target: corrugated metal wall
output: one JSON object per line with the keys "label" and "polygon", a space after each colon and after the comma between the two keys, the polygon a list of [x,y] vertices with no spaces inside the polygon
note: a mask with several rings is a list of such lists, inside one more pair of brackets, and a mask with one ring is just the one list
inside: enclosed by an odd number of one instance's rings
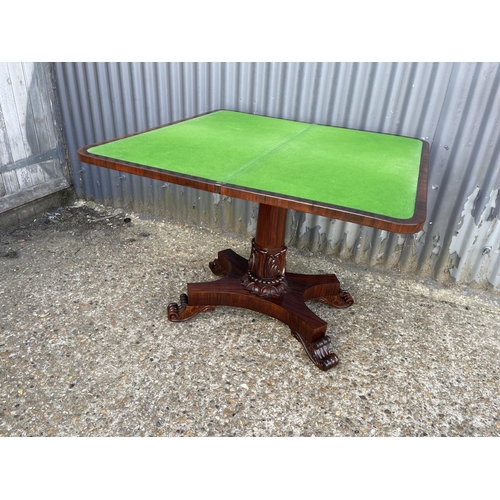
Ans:
{"label": "corrugated metal wall", "polygon": [[77,160],[76,150],[80,146],[149,128],[212,110],[222,108],[322,124],[398,134],[423,138],[431,143],[428,219],[424,229],[416,235],[404,236],[302,213],[290,212],[287,244],[342,257],[360,263],[398,268],[442,281],[452,280],[498,290],[500,283],[500,226],[498,222],[500,195],[500,63],[303,63],[57,63],[55,69],[77,192],[81,196],[151,214],[218,227],[222,230],[254,235],[257,205],[240,200],[223,198],[191,189],[135,177],[82,164]]}

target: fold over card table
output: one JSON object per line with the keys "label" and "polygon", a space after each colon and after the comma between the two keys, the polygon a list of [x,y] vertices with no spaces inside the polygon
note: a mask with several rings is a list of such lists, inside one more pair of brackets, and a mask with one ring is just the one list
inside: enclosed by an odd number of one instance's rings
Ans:
{"label": "fold over card table", "polygon": [[272,316],[288,325],[292,333],[302,344],[311,361],[322,370],[328,370],[338,363],[337,355],[329,351],[330,338],[326,334],[327,324],[309,309],[305,302],[314,299],[336,308],[345,308],[353,305],[353,297],[343,289],[335,275],[305,275],[286,272],[285,224],[287,208],[405,234],[418,232],[425,222],[429,147],[427,142],[418,139],[300,122],[225,110],[219,110],[151,130],[78,149],[78,157],[86,163],[260,203],[257,226],[248,260],[229,249],[219,252],[217,258],[208,266],[220,279],[203,283],[189,283],[179,303],[168,304],[168,319],[175,322],[186,321],[203,312],[214,310],[216,306],[232,306],[246,308]]}

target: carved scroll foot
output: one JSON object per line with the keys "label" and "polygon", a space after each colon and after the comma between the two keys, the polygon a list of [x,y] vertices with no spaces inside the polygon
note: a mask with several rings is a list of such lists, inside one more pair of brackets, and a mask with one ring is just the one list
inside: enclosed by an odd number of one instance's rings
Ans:
{"label": "carved scroll foot", "polygon": [[354,304],[354,300],[348,291],[340,289],[338,294],[330,296],[322,297],[316,299],[317,302],[324,303],[330,306],[337,308],[346,308],[351,306]]}
{"label": "carved scroll foot", "polygon": [[208,264],[213,274],[217,275],[218,276],[225,276],[229,273],[228,272],[225,268],[221,266],[218,259],[216,259]]}
{"label": "carved scroll foot", "polygon": [[168,316],[168,320],[175,322],[181,322],[186,321],[192,318],[200,313],[205,312],[213,311],[216,307],[211,305],[191,306],[188,303],[188,296],[185,294],[180,294],[180,305],[173,303],[169,303],[167,310]]}
{"label": "carved scroll foot", "polygon": [[330,343],[330,337],[326,336],[326,335],[315,341],[311,342],[307,341],[300,333],[292,330],[291,332],[294,337],[301,342],[311,361],[321,370],[326,371],[334,367],[338,364],[339,360],[336,354],[328,352],[328,347]]}

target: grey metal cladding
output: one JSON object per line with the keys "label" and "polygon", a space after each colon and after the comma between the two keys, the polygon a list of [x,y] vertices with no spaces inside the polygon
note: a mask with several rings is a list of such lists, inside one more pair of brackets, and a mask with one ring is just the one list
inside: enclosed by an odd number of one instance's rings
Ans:
{"label": "grey metal cladding", "polygon": [[187,63],[55,63],[56,77],[77,192],[81,196],[163,217],[202,224],[242,234],[253,235],[257,206],[241,200],[229,199],[186,188],[121,174],[80,163],[75,156],[79,146],[138,131],[216,109],[223,108],[309,122],[419,137],[431,143],[427,222],[420,234],[404,236],[306,214],[289,212],[287,244],[367,264],[396,268],[441,281],[453,280],[497,290],[500,283],[500,226],[498,222],[500,177],[500,63],[403,63],[311,62]]}

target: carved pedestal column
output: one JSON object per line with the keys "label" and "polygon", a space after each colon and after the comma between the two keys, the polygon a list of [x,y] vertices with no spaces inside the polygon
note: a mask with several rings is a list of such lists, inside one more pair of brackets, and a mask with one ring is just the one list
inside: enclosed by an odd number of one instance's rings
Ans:
{"label": "carved pedestal column", "polygon": [[242,283],[244,288],[250,292],[264,298],[274,298],[279,297],[288,291],[289,286],[285,278],[286,260],[286,246],[284,246],[285,226],[287,210],[283,208],[260,204],[259,209],[256,235],[252,242],[251,254],[248,263],[248,272],[243,276]]}
{"label": "carved pedestal column", "polygon": [[286,259],[286,246],[271,249],[260,247],[253,238],[251,253],[248,263],[248,272],[243,276],[242,281],[243,287],[250,292],[262,297],[278,297],[287,292],[289,287],[285,277]]}

